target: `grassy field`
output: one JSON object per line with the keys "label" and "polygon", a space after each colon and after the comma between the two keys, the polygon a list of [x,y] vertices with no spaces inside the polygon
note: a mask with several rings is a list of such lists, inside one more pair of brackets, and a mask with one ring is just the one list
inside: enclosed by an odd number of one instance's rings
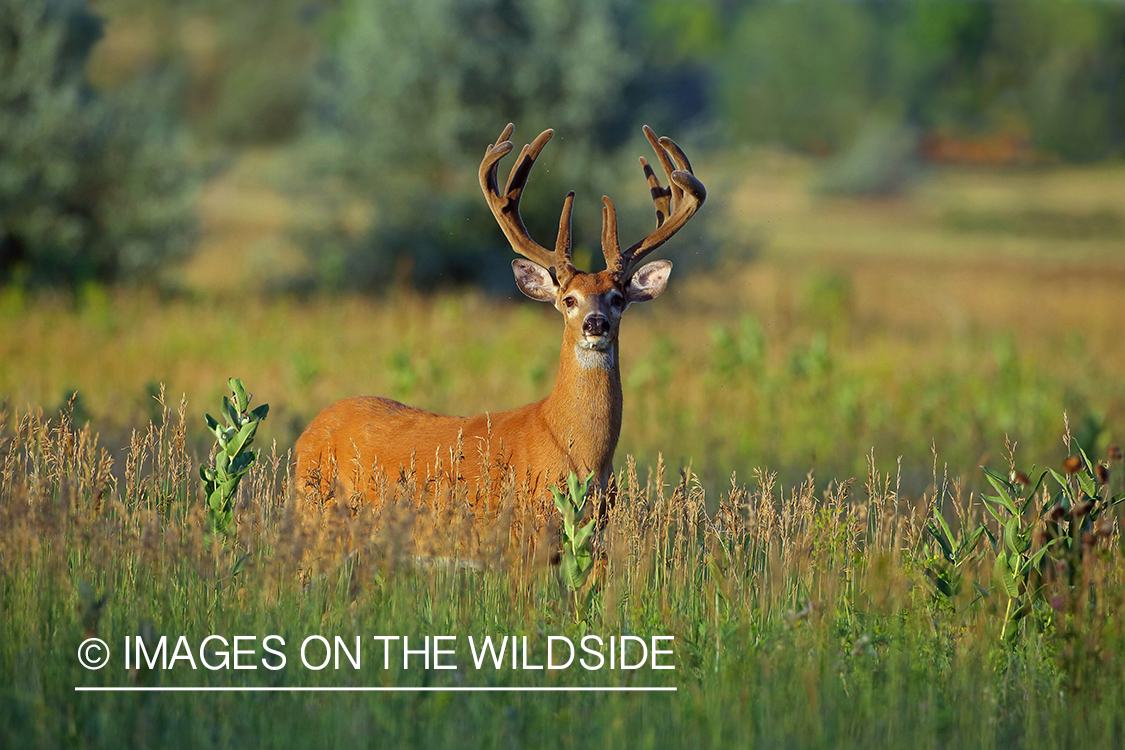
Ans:
{"label": "grassy field", "polygon": [[[204,247],[179,296],[91,287],[65,297],[0,291],[0,579],[0,732],[12,747],[343,746],[376,742],[393,746],[1120,747],[1125,740],[1125,551],[1121,535],[1122,462],[1106,457],[1123,440],[1125,168],[937,172],[902,197],[881,200],[832,198],[816,194],[814,165],[788,157],[752,154],[713,180],[706,214],[722,244],[718,268],[675,277],[661,300],[631,310],[623,328],[624,428],[617,461],[625,494],[599,543],[606,554],[587,605],[575,605],[553,569],[527,552],[543,518],[525,516],[518,495],[494,511],[469,514],[457,494],[436,496],[407,482],[382,508],[297,514],[287,490],[287,449],[315,411],[342,395],[382,394],[438,411],[466,413],[509,408],[541,397],[551,389],[560,336],[555,312],[521,299],[497,300],[472,291],[299,299],[207,284],[229,234],[284,255],[285,210],[256,225],[235,226],[239,196],[271,201],[268,180],[204,202]],[[313,636],[527,636],[532,664],[543,664],[549,636],[674,636],[673,671],[474,669],[461,641],[455,670],[389,669],[369,651],[360,670],[312,671],[297,665],[296,644]],[[223,547],[205,534],[197,471],[210,446],[202,413],[216,413],[229,375],[238,375],[272,411],[257,439],[265,455],[240,490],[237,540]],[[281,670],[124,670],[124,637],[269,635],[285,637],[289,664]],[[74,686],[675,686],[676,693],[214,693],[208,694],[74,693]],[[87,672],[74,659],[79,642],[95,633],[116,652],[109,668]],[[1091,461],[1061,473],[1080,443]],[[981,492],[1008,499],[1017,512],[981,499]],[[70,419],[57,415],[75,390]],[[995,487],[979,465],[998,471]]]}
{"label": "grassy field", "polygon": [[[369,742],[426,747],[509,746],[1117,747],[1125,727],[1125,633],[1121,626],[1125,553],[1109,497],[1125,499],[1120,480],[1096,488],[1084,469],[1038,491],[999,479],[997,498],[1030,498],[1029,510],[986,523],[998,550],[981,533],[980,505],[951,483],[912,501],[896,494],[894,480],[873,469],[863,481],[780,490],[770,474],[725,493],[712,513],[697,482],[658,471],[641,480],[630,462],[623,474],[625,492],[601,540],[606,559],[588,597],[578,603],[559,585],[557,569],[525,554],[537,521],[518,510],[518,496],[470,521],[456,494],[436,497],[407,483],[378,509],[301,514],[278,488],[286,466],[267,457],[249,477],[240,496],[237,543],[225,546],[206,535],[182,411],[136,436],[119,482],[89,431],[25,417],[4,444],[0,534],[5,632],[0,657],[5,679],[0,721],[12,746],[144,747],[253,746],[343,747]],[[664,663],[676,669],[533,671],[471,662],[465,638],[515,636],[527,645],[522,664],[544,665],[549,637],[672,637]],[[127,693],[75,693],[74,687],[358,687],[675,687],[676,693]],[[256,670],[122,667],[128,637],[141,637],[152,654],[160,637],[184,638],[197,659],[221,667],[235,636],[255,636],[241,659]],[[452,672],[382,663],[371,636],[456,636]],[[361,665],[318,671],[298,665],[296,644],[309,635],[367,641]],[[118,658],[102,671],[85,671],[74,660],[78,643],[93,635],[105,639]],[[261,642],[270,633],[285,638],[287,663],[271,662]],[[1038,508],[1058,503],[1070,510],[1039,519]],[[1092,488],[1093,505],[1079,510],[1082,487]],[[1008,584],[995,561],[1002,554],[1009,563]],[[952,531],[940,531],[942,512],[951,516]],[[474,565],[446,565],[452,554]],[[205,648],[211,634],[229,639]]]}
{"label": "grassy field", "polygon": [[[1120,345],[1125,311],[1125,256],[1120,252],[1125,172],[1119,168],[938,173],[905,196],[883,200],[828,198],[815,193],[816,171],[805,161],[762,154],[710,178],[713,193],[704,215],[721,242],[716,270],[676,275],[660,301],[631,309],[623,328],[624,427],[619,452],[650,466],[661,452],[673,466],[691,464],[710,490],[727,485],[731,473],[769,466],[791,485],[813,470],[824,479],[864,473],[871,449],[886,469],[902,455],[909,489],[918,495],[932,478],[933,448],[956,475],[970,480],[1009,436],[1040,461],[1061,461],[1064,411],[1079,441],[1094,452],[1109,447],[1125,415],[1125,349]],[[217,402],[227,377],[237,373],[276,409],[264,432],[285,450],[316,412],[335,399],[356,394],[386,395],[435,411],[467,414],[511,408],[547,395],[557,363],[560,327],[555,311],[528,301],[513,288],[507,300],[459,290],[424,298],[405,290],[379,299],[327,295],[305,299],[245,294],[271,284],[265,268],[284,275],[295,260],[283,261],[287,215],[284,200],[269,190],[277,165],[259,154],[220,178],[205,195],[201,254],[182,274],[189,293],[165,300],[151,294],[88,288],[72,296],[31,298],[15,288],[0,292],[0,391],[11,409],[56,408],[78,390],[83,414],[115,449],[124,445],[132,428],[153,415],[152,394],[164,383],[173,402],[184,394],[192,405]],[[668,252],[672,258],[694,252],[689,234]],[[199,420],[188,431],[193,447],[203,446]],[[497,265],[506,265],[511,253],[498,247]],[[258,247],[274,248],[254,265]]]}

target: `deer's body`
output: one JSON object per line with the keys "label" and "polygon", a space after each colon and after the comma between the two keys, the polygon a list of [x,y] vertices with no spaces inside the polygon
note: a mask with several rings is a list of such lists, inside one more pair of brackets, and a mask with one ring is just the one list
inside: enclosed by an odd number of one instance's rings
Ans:
{"label": "deer's body", "polygon": [[295,445],[297,488],[301,495],[364,497],[380,475],[392,480],[411,468],[419,479],[466,480],[479,488],[487,482],[495,490],[509,476],[538,496],[573,471],[581,477],[595,473],[595,486],[606,491],[612,474],[612,463],[621,428],[622,406],[618,335],[621,316],[629,304],[651,300],[664,291],[672,264],[663,260],[639,266],[639,261],[680,229],[702,203],[706,192],[692,174],[689,162],[675,144],[644,129],[671,184],[663,189],[645,160],[641,158],[657,212],[657,230],[623,252],[618,245],[615,210],[609,198],[604,198],[602,246],[608,269],[594,274],[578,271],[571,262],[570,218],[573,192],[566,197],[555,251],[548,251],[530,239],[518,213],[519,199],[535,159],[553,133],[547,130],[521,152],[502,194],[496,183],[497,162],[512,149],[510,124],[495,144],[489,146],[480,170],[480,182],[490,207],[514,249],[526,258],[512,261],[517,286],[532,299],[552,303],[564,317],[564,329],[557,380],[552,393],[543,400],[511,410],[466,417],[439,415],[377,397],[346,398],[320,412]]}
{"label": "deer's body", "polygon": [[564,340],[555,390],[545,399],[514,409],[466,417],[435,414],[380,397],[356,397],[337,401],[319,414],[296,442],[297,476],[313,482],[322,498],[332,496],[338,488],[344,498],[363,493],[374,484],[379,470],[392,480],[412,465],[421,478],[437,476],[439,461],[443,478],[461,480],[480,486],[485,478],[496,488],[510,469],[517,482],[528,481],[528,490],[536,495],[574,470],[580,476],[596,472],[596,485],[605,490],[612,470],[612,458],[621,432],[622,396],[616,344],[608,353],[576,352],[577,344]]}

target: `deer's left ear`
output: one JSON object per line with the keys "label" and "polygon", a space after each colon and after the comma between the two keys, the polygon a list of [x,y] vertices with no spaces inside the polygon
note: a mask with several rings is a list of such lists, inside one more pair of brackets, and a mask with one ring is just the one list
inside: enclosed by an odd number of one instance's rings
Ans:
{"label": "deer's left ear", "polygon": [[548,270],[536,263],[523,259],[513,259],[512,266],[516,282],[521,291],[527,296],[538,301],[555,303],[558,286]]}
{"label": "deer's left ear", "polygon": [[646,264],[637,270],[631,278],[625,291],[628,302],[632,303],[649,301],[660,295],[665,290],[673,264],[666,260],[658,260]]}

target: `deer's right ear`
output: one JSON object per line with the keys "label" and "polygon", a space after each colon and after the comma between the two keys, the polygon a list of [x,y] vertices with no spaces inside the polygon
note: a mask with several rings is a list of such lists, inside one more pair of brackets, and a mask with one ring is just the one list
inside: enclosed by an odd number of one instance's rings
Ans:
{"label": "deer's right ear", "polygon": [[555,303],[558,286],[548,270],[536,263],[523,259],[513,259],[512,266],[517,285],[524,294],[534,300]]}

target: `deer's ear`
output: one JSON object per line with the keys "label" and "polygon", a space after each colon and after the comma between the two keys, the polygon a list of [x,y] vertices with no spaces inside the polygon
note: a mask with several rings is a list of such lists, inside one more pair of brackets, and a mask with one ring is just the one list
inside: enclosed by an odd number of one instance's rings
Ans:
{"label": "deer's ear", "polygon": [[628,302],[632,303],[649,301],[660,295],[665,290],[673,264],[666,260],[658,260],[646,264],[637,270],[631,278],[625,291]]}
{"label": "deer's ear", "polygon": [[519,288],[526,296],[538,301],[554,303],[557,295],[558,285],[552,277],[549,271],[536,263],[523,259],[513,259],[512,266],[516,282]]}

